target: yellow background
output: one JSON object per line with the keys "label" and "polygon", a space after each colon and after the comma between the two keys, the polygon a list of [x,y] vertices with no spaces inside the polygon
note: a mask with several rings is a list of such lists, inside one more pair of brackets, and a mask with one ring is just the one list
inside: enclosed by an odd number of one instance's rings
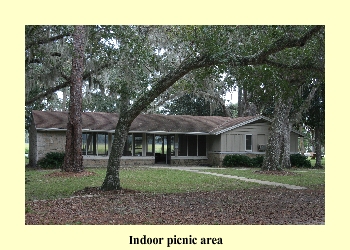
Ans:
{"label": "yellow background", "polygon": [[[224,245],[171,245],[171,249],[261,249],[344,249],[350,247],[347,240],[349,217],[348,208],[349,188],[349,152],[349,137],[346,131],[348,108],[347,98],[349,87],[348,67],[349,49],[348,8],[343,1],[330,1],[326,4],[322,1],[209,1],[191,0],[163,1],[64,1],[6,1],[1,4],[1,36],[0,41],[1,57],[1,133],[0,137],[1,157],[1,221],[1,249],[8,249],[120,249],[166,249],[166,242],[161,245],[128,245],[129,236],[140,237],[145,234],[150,237],[189,237],[222,237]],[[327,158],[326,183],[326,225],[322,226],[24,226],[24,166],[23,153],[24,131],[24,28],[25,24],[319,24],[326,25],[326,152]]]}

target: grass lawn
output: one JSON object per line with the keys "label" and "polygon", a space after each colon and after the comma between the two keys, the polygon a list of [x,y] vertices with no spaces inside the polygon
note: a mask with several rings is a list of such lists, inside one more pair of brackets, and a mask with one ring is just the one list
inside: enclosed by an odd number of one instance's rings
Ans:
{"label": "grass lawn", "polygon": [[[311,159],[311,157],[307,158],[310,160],[312,166],[314,166],[316,162],[316,159]],[[325,158],[324,156],[321,160],[321,164],[325,167]]]}
{"label": "grass lawn", "polygon": [[[121,186],[125,189],[129,189],[143,192],[160,193],[182,193],[198,191],[230,190],[237,189],[244,189],[258,187],[265,187],[259,184],[221,177],[183,171],[164,169],[128,168],[120,170]],[[27,170],[25,174],[26,175],[25,196],[26,200],[54,199],[72,196],[75,191],[81,190],[87,187],[100,187],[105,177],[106,168],[90,168],[85,170],[96,174],[94,175],[79,177],[51,177],[47,175],[61,170]],[[217,169],[213,168],[212,170],[202,170],[222,174],[233,175],[262,180],[278,182],[288,184],[297,185],[312,188],[316,188],[320,185],[325,184],[325,177],[324,170],[303,170],[305,169],[292,170],[297,174],[293,176],[283,176],[265,175],[254,173],[257,169],[249,169],[245,170],[237,169]]]}
{"label": "grass lawn", "polygon": [[[143,192],[160,193],[182,193],[198,191],[228,190],[261,187],[261,185],[254,183],[250,183],[226,178],[182,171],[165,169],[151,169],[141,168],[131,169],[129,168],[120,170],[121,188],[135,190]],[[59,172],[61,170],[27,170],[25,174],[26,175],[25,196],[26,200],[54,199],[72,196],[74,192],[89,187],[97,187],[101,186],[105,176],[106,168],[90,168],[85,171],[95,172],[95,175],[82,177],[49,177],[48,174],[55,172]]]}

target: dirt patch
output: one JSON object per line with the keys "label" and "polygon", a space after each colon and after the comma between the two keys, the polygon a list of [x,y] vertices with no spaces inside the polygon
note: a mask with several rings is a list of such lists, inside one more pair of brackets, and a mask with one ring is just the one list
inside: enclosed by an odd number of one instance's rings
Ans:
{"label": "dirt patch", "polygon": [[324,186],[319,189],[292,190],[281,187],[223,191],[181,193],[177,194],[158,194],[137,192],[130,190],[122,190],[103,192],[97,188],[86,188],[75,193],[83,196],[76,196],[69,198],[53,200],[33,201],[26,202],[25,224],[37,224],[41,225],[54,224],[128,225],[212,225],[276,225],[287,224],[291,225],[306,224],[325,224],[325,195]]}

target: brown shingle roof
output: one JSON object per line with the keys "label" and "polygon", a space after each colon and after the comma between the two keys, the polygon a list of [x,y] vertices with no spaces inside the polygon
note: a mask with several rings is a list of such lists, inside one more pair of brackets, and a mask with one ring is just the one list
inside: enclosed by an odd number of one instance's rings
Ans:
{"label": "brown shingle roof", "polygon": [[[217,116],[200,116],[178,115],[140,114],[133,122],[130,129],[131,132],[142,132],[161,131],[171,133],[199,133],[220,134],[227,131],[261,119],[267,121],[271,121],[263,116],[254,116],[233,118]],[[83,130],[112,131],[114,130],[118,120],[118,114],[113,113],[91,112],[82,112],[82,124]],[[50,111],[32,111],[33,119],[36,129],[40,130],[55,129],[66,129],[68,118],[68,112]]]}

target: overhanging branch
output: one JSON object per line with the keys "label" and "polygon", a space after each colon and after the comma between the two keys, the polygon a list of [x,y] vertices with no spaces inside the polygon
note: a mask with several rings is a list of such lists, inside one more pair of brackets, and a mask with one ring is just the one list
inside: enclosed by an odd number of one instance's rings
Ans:
{"label": "overhanging branch", "polygon": [[[62,73],[61,72],[61,77],[66,81],[62,83],[53,87],[51,87],[47,89],[43,92],[32,98],[25,101],[25,106],[31,105],[32,104],[36,101],[44,98],[49,96],[53,93],[57,91],[66,87],[70,86],[70,78]],[[89,79],[92,75],[92,74],[97,73],[102,70],[106,68],[112,64],[110,63],[105,63],[99,68],[95,71],[85,72],[83,75],[83,81],[85,81]]]}
{"label": "overhanging branch", "polygon": [[47,38],[37,39],[39,40],[32,41],[26,44],[25,48],[26,50],[34,46],[37,46],[42,44],[46,44],[63,38],[71,35],[71,34],[67,32],[59,35]]}
{"label": "overhanging branch", "polygon": [[321,73],[325,73],[325,68],[319,67],[317,67],[311,64],[292,65],[283,64],[283,63],[276,62],[269,60],[265,60],[266,64],[268,64],[275,67],[280,68],[290,69],[295,70],[310,70],[315,71]]}

